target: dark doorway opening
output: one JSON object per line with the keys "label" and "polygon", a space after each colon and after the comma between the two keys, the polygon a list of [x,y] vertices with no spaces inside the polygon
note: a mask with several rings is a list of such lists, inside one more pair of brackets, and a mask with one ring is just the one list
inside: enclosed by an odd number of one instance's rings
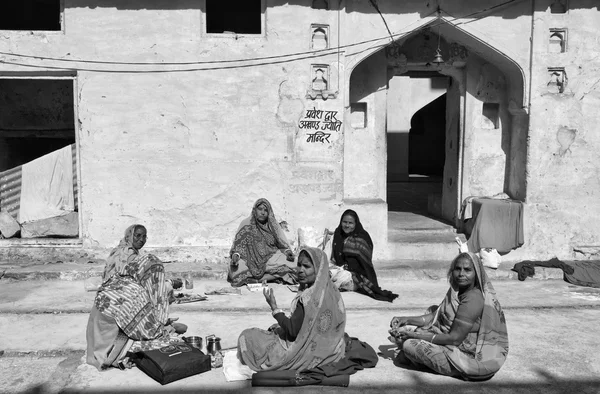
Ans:
{"label": "dark doorway opening", "polygon": [[61,31],[61,0],[19,0],[17,1],[3,0],[0,6],[0,30],[22,30]]}
{"label": "dark doorway opening", "polygon": [[262,34],[262,0],[237,0],[233,1],[213,0],[206,0],[206,33],[224,33],[229,32],[239,34]]}
{"label": "dark doorway opening", "polygon": [[393,85],[397,89],[410,89],[410,95],[399,100],[396,111],[403,112],[405,127],[397,126],[398,130],[388,130],[388,169],[387,192],[388,209],[392,211],[409,212],[440,218],[441,214],[442,188],[446,149],[446,115],[447,91],[450,78],[435,72],[410,72],[401,76],[402,81]]}

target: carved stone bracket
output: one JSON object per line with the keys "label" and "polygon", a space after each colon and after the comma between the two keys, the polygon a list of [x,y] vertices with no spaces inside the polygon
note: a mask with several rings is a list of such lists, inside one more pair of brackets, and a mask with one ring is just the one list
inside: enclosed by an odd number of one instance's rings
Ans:
{"label": "carved stone bracket", "polygon": [[339,92],[335,91],[324,90],[320,90],[308,89],[305,97],[308,99],[316,100],[317,99],[327,100],[328,99],[336,99]]}

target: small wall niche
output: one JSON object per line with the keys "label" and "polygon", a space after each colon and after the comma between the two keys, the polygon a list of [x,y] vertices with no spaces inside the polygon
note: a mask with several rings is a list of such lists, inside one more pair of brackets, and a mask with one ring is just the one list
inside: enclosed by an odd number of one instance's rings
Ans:
{"label": "small wall niche", "polygon": [[568,0],[554,0],[554,1],[550,6],[550,12],[553,14],[563,14],[567,13],[568,9]]}
{"label": "small wall niche", "polygon": [[564,93],[567,85],[567,76],[564,67],[549,67],[548,70],[549,77],[549,81],[547,84],[547,88],[549,93],[558,94]]}
{"label": "small wall niche", "polygon": [[484,129],[500,129],[500,107],[499,103],[483,103],[482,112],[482,122],[481,127]]}
{"label": "small wall niche", "polygon": [[311,64],[310,85],[305,97],[314,100],[318,98],[325,100],[337,97],[337,92],[330,91],[330,66],[325,64]]}
{"label": "small wall niche", "polygon": [[320,64],[318,65],[312,65],[311,74],[311,86],[312,90],[319,91],[327,91],[329,86],[329,66]]}
{"label": "small wall niche", "polygon": [[367,103],[361,102],[351,103],[351,107],[350,122],[352,127],[356,129],[367,128]]}
{"label": "small wall niche", "polygon": [[567,29],[563,28],[550,28],[549,47],[549,53],[563,53],[567,51]]}
{"label": "small wall niche", "polygon": [[329,26],[321,24],[311,24],[310,34],[311,38],[310,45],[310,49],[315,50],[321,50],[329,48]]}

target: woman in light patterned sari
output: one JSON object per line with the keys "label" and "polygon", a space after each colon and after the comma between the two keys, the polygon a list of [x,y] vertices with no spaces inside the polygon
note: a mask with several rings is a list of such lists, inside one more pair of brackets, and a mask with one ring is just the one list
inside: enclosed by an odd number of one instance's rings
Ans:
{"label": "woman in light patterned sari", "polygon": [[288,284],[296,284],[296,278],[294,268],[294,257],[282,228],[276,220],[271,204],[266,199],[262,198],[255,202],[250,216],[242,221],[236,233],[230,252],[231,261],[229,266],[228,281],[235,287],[243,286],[249,283],[258,283],[262,281],[271,282],[280,282]]}
{"label": "woman in light patterned sari", "polygon": [[301,250],[298,260],[298,279],[300,283],[300,290],[291,303],[290,318],[278,307],[272,289],[265,290],[265,297],[272,310],[272,314],[278,323],[267,330],[252,328],[243,331],[238,340],[238,359],[254,371],[272,371],[293,370],[300,371],[330,364],[344,358],[345,346],[344,332],[346,320],[344,303],[339,292],[330,280],[327,257],[321,249],[307,247]]}
{"label": "woman in light patterned sari", "polygon": [[[492,285],[479,258],[473,253],[461,253],[452,262],[448,275],[451,286],[442,302],[436,311],[422,316],[396,317],[391,321],[390,340],[398,344],[400,349],[396,360],[401,364],[412,364],[418,366],[425,366],[441,374],[462,378],[466,380],[483,380],[491,378],[502,366],[507,356],[509,348],[506,321]],[[407,325],[417,326],[415,330],[407,329]]]}
{"label": "woman in light patterned sari", "polygon": [[105,369],[111,366],[122,366],[121,362],[134,341],[168,338],[172,332],[185,332],[186,325],[172,322],[168,317],[168,310],[173,288],[181,288],[181,280],[165,280],[164,267],[160,260],[151,254],[139,254],[146,241],[146,227],[137,224],[128,227],[123,238],[117,247],[112,250],[108,258],[103,275],[103,282],[97,293],[88,323],[87,332],[87,362],[99,369]]}

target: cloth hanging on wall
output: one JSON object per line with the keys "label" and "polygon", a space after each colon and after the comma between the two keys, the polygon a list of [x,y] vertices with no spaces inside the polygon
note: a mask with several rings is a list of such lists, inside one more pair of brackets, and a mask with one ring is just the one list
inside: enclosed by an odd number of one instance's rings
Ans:
{"label": "cloth hanging on wall", "polygon": [[63,148],[45,155],[22,166],[22,178],[20,202],[19,221],[21,223],[64,215],[74,211],[73,175],[72,146],[69,145]]}

